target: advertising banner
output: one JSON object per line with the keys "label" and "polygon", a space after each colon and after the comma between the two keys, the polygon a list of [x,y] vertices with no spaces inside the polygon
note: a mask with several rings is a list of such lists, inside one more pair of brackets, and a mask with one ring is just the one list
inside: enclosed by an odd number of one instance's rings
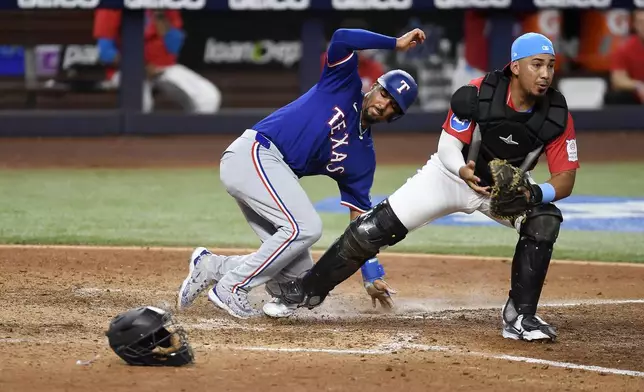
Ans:
{"label": "advertising banner", "polygon": [[444,9],[495,9],[528,10],[563,8],[596,9],[623,8],[627,9],[644,7],[644,0],[2,0],[0,4],[0,9],[93,9],[98,7],[135,9],[156,8],[184,10],[258,11],[296,11],[313,10],[362,11],[366,10],[387,11]]}

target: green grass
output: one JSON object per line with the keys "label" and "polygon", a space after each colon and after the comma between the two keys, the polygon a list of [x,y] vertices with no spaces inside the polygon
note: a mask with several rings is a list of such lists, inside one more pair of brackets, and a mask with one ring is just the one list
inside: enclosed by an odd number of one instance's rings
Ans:
{"label": "green grass", "polygon": [[[32,170],[0,171],[0,242],[27,244],[83,244],[192,246],[196,245],[257,247],[258,240],[243,218],[234,201],[221,186],[216,169],[146,169],[142,170]],[[502,227],[462,227],[430,225],[411,234],[407,239],[389,250],[400,251],[510,256],[516,242],[516,232]],[[644,235],[635,233],[588,232],[563,230],[555,250],[555,258],[644,262]],[[640,180],[644,165],[630,163],[603,165],[585,164],[578,173],[575,194],[628,196],[644,196],[644,186]],[[378,168],[373,194],[390,194],[419,168],[412,166],[387,166]],[[325,233],[315,248],[324,249],[348,224],[348,214],[323,214]],[[304,178],[302,183],[313,201],[339,194],[335,183],[324,177]],[[534,174],[537,180],[547,179],[547,173],[542,169]]]}

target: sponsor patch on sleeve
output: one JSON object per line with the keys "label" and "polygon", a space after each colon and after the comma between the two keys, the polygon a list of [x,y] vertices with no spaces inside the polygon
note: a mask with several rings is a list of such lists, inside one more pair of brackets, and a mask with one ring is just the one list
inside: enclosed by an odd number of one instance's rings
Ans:
{"label": "sponsor patch on sleeve", "polygon": [[578,156],[576,143],[576,139],[571,139],[573,140],[566,140],[566,148],[569,162],[574,162],[578,160]]}
{"label": "sponsor patch on sleeve", "polygon": [[454,113],[450,118],[450,128],[453,130],[457,132],[463,132],[467,130],[470,126],[471,122],[470,120],[460,120]]}

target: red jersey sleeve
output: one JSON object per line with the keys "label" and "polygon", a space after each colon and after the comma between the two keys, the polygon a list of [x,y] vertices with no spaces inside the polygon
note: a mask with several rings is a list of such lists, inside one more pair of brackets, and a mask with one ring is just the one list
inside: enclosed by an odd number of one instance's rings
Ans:
{"label": "red jersey sleeve", "polygon": [[180,11],[174,10],[169,10],[167,11],[166,12],[166,16],[168,20],[173,27],[177,29],[182,29],[183,25],[183,23]]}
{"label": "red jersey sleeve", "polygon": [[563,134],[562,134],[546,146],[546,155],[550,173],[553,174],[565,171],[572,170],[579,168],[578,155],[574,125],[572,117],[569,112],[568,117],[567,126]]}
{"label": "red jersey sleeve", "polygon": [[327,58],[326,51],[322,53],[320,57],[320,70],[323,71],[325,66],[327,62]]}
{"label": "red jersey sleeve", "polygon": [[94,19],[93,34],[94,38],[98,39],[102,38],[107,39],[118,39],[121,20],[121,10],[100,9],[95,11]]}
{"label": "red jersey sleeve", "polygon": [[383,68],[380,63],[372,59],[367,58],[363,60],[363,63],[359,64],[359,73],[361,77],[369,78],[372,83],[376,81],[378,78],[384,74]]}
{"label": "red jersey sleeve", "polygon": [[611,71],[620,70],[625,70],[628,68],[627,65],[626,47],[624,44],[619,47],[612,53],[611,60]]}
{"label": "red jersey sleeve", "polygon": [[[450,108],[446,119],[443,124],[442,129],[462,142],[468,145],[471,141],[472,133],[476,125],[475,122],[467,120],[461,120],[454,114]],[[483,77],[471,80],[469,84],[479,88],[483,80]]]}

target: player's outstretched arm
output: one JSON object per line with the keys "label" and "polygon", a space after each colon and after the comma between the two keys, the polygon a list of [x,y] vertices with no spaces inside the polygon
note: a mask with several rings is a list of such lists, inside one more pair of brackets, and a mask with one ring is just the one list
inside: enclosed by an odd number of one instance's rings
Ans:
{"label": "player's outstretched arm", "polygon": [[439,139],[438,148],[437,152],[440,160],[448,171],[459,177],[471,188],[478,193],[489,196],[489,187],[483,187],[479,185],[480,179],[475,174],[475,161],[470,161],[466,164],[462,154],[462,150],[464,145],[460,140],[443,130]]}
{"label": "player's outstretched arm", "polygon": [[[385,273],[384,268],[379,262],[376,256],[365,262],[361,268],[362,279],[364,287],[368,294],[371,298],[373,307],[376,308],[378,301],[384,310],[390,310],[394,308],[394,303],[392,295],[398,293],[384,279]],[[352,209],[350,211],[350,220],[352,221],[362,214],[362,212]]]}
{"label": "player's outstretched arm", "polygon": [[388,36],[362,29],[338,29],[334,33],[331,39],[328,52],[328,62],[332,64],[342,60],[357,50],[378,49],[399,50],[404,51],[414,47],[425,40],[425,35],[423,31],[419,29],[415,29],[398,38]]}
{"label": "player's outstretched arm", "polygon": [[394,308],[394,303],[392,295],[397,293],[384,279],[385,274],[384,267],[380,264],[378,259],[375,257],[366,261],[361,268],[361,272],[363,280],[363,284],[368,295],[370,295],[372,300],[372,306],[376,309],[378,301],[379,302],[383,310],[387,311]]}
{"label": "player's outstretched arm", "polygon": [[339,29],[334,32],[328,50],[328,63],[332,64],[342,60],[357,50],[372,49],[385,49],[394,50],[396,47],[396,38],[361,29]]}

